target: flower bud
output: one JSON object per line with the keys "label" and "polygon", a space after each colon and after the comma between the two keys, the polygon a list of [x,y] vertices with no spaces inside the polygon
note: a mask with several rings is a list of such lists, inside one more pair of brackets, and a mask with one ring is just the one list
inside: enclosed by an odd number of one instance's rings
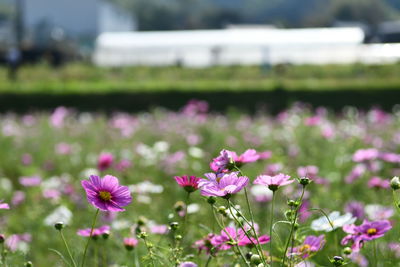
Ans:
{"label": "flower bud", "polygon": [[138,234],[138,238],[143,239],[144,239],[149,235],[145,232],[141,232]]}
{"label": "flower bud", "polygon": [[302,186],[303,184],[303,187],[307,186],[311,181],[310,179],[306,177],[301,177],[303,178],[300,178],[299,182]]}
{"label": "flower bud", "polygon": [[207,198],[207,202],[212,205],[216,203],[216,198],[217,197],[211,196]]}
{"label": "flower bud", "polygon": [[288,199],[287,204],[289,207],[293,207],[296,208],[296,201],[294,200],[289,200]]}
{"label": "flower bud", "polygon": [[294,214],[295,213],[291,210],[286,210],[285,213],[284,213],[287,220],[291,221]]}
{"label": "flower bud", "polygon": [[180,212],[185,210],[185,206],[186,206],[184,202],[182,201],[177,201],[174,206],[174,208],[176,212]]}
{"label": "flower bud", "polygon": [[227,211],[225,206],[220,206],[219,208],[218,206],[218,211],[221,215],[226,216],[227,215]]}
{"label": "flower bud", "polygon": [[175,240],[180,241],[178,240],[182,240],[182,235],[175,235],[174,239],[175,237]]}
{"label": "flower bud", "polygon": [[0,234],[0,244],[4,243],[5,239],[5,236],[2,234]]}
{"label": "flower bud", "polygon": [[61,231],[64,227],[64,223],[62,222],[58,222],[54,224],[54,226],[56,230]]}
{"label": "flower bud", "polygon": [[294,231],[297,231],[300,226],[297,222],[295,223],[294,223],[293,227]]}
{"label": "flower bud", "polygon": [[106,232],[102,234],[103,239],[106,240],[107,240],[110,234],[109,232]]}
{"label": "flower bud", "polygon": [[400,189],[400,178],[397,176],[393,177],[391,180],[390,185],[393,190],[397,190]]}
{"label": "flower bud", "polygon": [[342,266],[344,263],[344,259],[342,257],[338,256],[334,256],[333,259],[330,260],[333,265],[336,266]]}
{"label": "flower bud", "polygon": [[25,267],[33,267],[33,263],[31,261],[27,261],[25,264]]}
{"label": "flower bud", "polygon": [[251,256],[250,262],[255,265],[257,265],[261,263],[261,259],[259,255],[255,254]]}
{"label": "flower bud", "polygon": [[253,254],[250,250],[249,252],[247,252],[245,256],[247,260],[250,260]]}
{"label": "flower bud", "polygon": [[147,219],[147,218],[143,216],[139,216],[137,223],[139,226],[142,226],[146,224],[148,220]]}
{"label": "flower bud", "polygon": [[350,255],[352,253],[352,249],[349,247],[345,247],[343,250],[343,254],[348,255]]}
{"label": "flower bud", "polygon": [[171,222],[170,225],[170,229],[173,231],[177,230],[179,226],[179,223],[177,222]]}

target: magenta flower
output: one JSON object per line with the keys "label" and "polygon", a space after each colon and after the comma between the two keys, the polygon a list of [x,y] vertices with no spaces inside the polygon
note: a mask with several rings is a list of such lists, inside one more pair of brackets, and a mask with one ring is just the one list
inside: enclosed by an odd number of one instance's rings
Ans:
{"label": "magenta flower", "polygon": [[266,151],[262,153],[258,153],[253,149],[248,149],[242,154],[238,156],[236,152],[223,149],[220,153],[221,154],[210,163],[210,167],[213,171],[218,173],[222,172],[226,172],[233,169],[234,164],[239,167],[247,163],[255,162],[261,158],[268,158],[271,152]]}
{"label": "magenta flower", "polygon": [[254,184],[256,184],[268,186],[268,187],[271,191],[275,191],[280,187],[291,183],[295,180],[291,180],[289,175],[286,175],[281,173],[279,174],[274,176],[262,175],[258,176],[254,182]]}
{"label": "magenta flower", "polygon": [[377,159],[379,155],[379,151],[377,149],[373,148],[368,148],[370,149],[360,149],[355,152],[353,156],[353,161],[356,162],[360,162],[369,161]]}
{"label": "magenta flower", "polygon": [[[109,234],[111,229],[110,226],[106,225],[105,225],[98,228],[94,228],[91,236],[93,237],[105,234]],[[91,232],[91,228],[88,228],[84,229],[79,229],[77,232],[78,235],[86,237],[89,237]]]}
{"label": "magenta flower", "polygon": [[225,172],[231,169],[234,161],[233,160],[232,152],[228,150],[223,149],[218,157],[214,158],[210,164],[210,167],[213,171],[218,173]]}
{"label": "magenta flower", "polygon": [[204,175],[209,179],[201,179],[199,183],[199,187],[203,196],[216,196],[228,198],[233,194],[235,194],[242,190],[247,185],[249,181],[248,177],[244,176],[237,177],[239,175],[235,172],[230,173],[222,175],[217,175],[213,173],[208,173]]}
{"label": "magenta flower", "polygon": [[[219,235],[214,236],[211,240],[212,245],[220,250],[228,250],[233,247],[232,243],[231,242],[232,240],[237,242],[239,246],[253,246],[253,244],[257,244],[257,241],[255,237],[250,236],[250,240],[246,235],[245,232],[241,229],[236,229],[233,227],[227,227],[222,230],[221,229],[221,234]],[[270,241],[270,237],[265,235],[263,235],[258,237],[259,243],[262,244],[268,243]]]}
{"label": "magenta flower", "polygon": [[293,254],[301,256],[304,259],[309,257],[313,254],[322,249],[325,243],[325,240],[324,235],[316,236],[312,236],[312,235],[306,237],[302,245],[297,247],[295,247],[290,250]]}
{"label": "magenta flower", "polygon": [[103,153],[99,155],[97,166],[100,171],[103,171],[109,168],[110,168],[114,161],[114,156],[110,153]]}
{"label": "magenta flower", "polygon": [[5,203],[1,201],[0,202],[0,209],[10,209],[9,204]]}
{"label": "magenta flower", "polygon": [[168,233],[169,230],[167,225],[153,225],[151,226],[150,227],[150,232],[154,234],[160,234],[162,235]]}
{"label": "magenta flower", "polygon": [[179,185],[185,189],[186,191],[190,193],[196,191],[198,188],[198,184],[201,178],[199,178],[195,176],[189,176],[185,175],[183,176],[175,176],[174,178],[178,184]]}
{"label": "magenta flower", "polygon": [[124,238],[123,242],[125,247],[127,250],[131,250],[138,245],[139,241],[135,238]]}
{"label": "magenta flower", "polygon": [[353,251],[357,252],[363,245],[366,241],[370,241],[382,237],[388,231],[392,228],[391,224],[388,220],[374,221],[370,222],[366,220],[359,226],[353,225],[347,225],[342,228],[344,232],[349,234],[343,238],[341,242],[342,245],[346,245],[350,242],[353,243],[352,247]]}
{"label": "magenta flower", "polygon": [[30,243],[32,239],[31,234],[27,233],[23,233],[25,234],[14,234],[8,237],[5,242],[6,246],[8,247],[10,251],[14,252],[20,248],[20,245],[26,243],[24,244]]}
{"label": "magenta flower", "polygon": [[89,181],[87,180],[81,181],[82,185],[86,192],[88,202],[97,208],[104,211],[125,211],[122,207],[127,205],[131,202],[132,198],[130,194],[129,190],[127,186],[120,186],[117,178],[111,175],[107,175],[103,178],[93,175],[91,175]]}
{"label": "magenta flower", "polygon": [[42,180],[39,176],[32,176],[30,177],[24,176],[19,178],[19,183],[24,186],[27,187],[31,187],[36,186],[40,184]]}
{"label": "magenta flower", "polygon": [[385,179],[381,179],[380,177],[374,176],[368,182],[368,187],[371,188],[379,188],[386,189],[390,188],[390,181]]}

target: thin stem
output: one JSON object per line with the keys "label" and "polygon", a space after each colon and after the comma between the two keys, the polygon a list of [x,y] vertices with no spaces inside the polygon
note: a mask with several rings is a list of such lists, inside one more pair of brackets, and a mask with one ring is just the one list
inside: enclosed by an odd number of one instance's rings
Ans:
{"label": "thin stem", "polygon": [[67,252],[74,267],[77,267],[77,265],[72,255],[68,245],[63,234],[62,229],[59,230],[59,231],[63,242],[66,248]]}
{"label": "thin stem", "polygon": [[188,219],[187,220],[188,214],[188,208],[190,197],[190,191],[189,193],[188,191],[187,196],[185,200],[185,212],[183,220],[182,231],[181,231],[183,236],[184,235],[186,230],[186,223]]}
{"label": "thin stem", "polygon": [[210,254],[205,265],[205,267],[209,267],[208,266],[212,259],[212,257]]}
{"label": "thin stem", "polygon": [[292,219],[292,224],[290,232],[289,237],[286,244],[283,256],[282,257],[282,262],[281,266],[284,266],[286,259],[286,253],[287,253],[290,242],[291,239],[293,234],[295,225],[296,223],[298,212],[299,209],[302,203],[302,198],[303,200],[305,190],[305,186],[303,186],[301,195],[298,201],[299,202],[298,205],[295,210],[295,214],[293,220]]}
{"label": "thin stem", "polygon": [[94,217],[91,228],[90,234],[85,247],[82,260],[81,267],[84,267],[85,261],[86,256],[88,247],[93,234],[94,229],[97,218],[100,210],[98,208],[97,210]]}
{"label": "thin stem", "polygon": [[4,242],[0,245],[2,245],[1,250],[1,260],[2,266],[7,267],[6,257],[5,248]]}
{"label": "thin stem", "polygon": [[135,248],[134,251],[134,259],[135,267],[140,267],[140,264],[138,260],[139,259],[138,252],[138,248]]}
{"label": "thin stem", "polygon": [[270,238],[269,244],[270,250],[270,266],[272,267],[273,265],[273,259],[272,242],[272,231],[273,225],[274,209],[275,191],[273,191],[271,206],[271,211],[270,218],[271,216],[270,223],[270,230],[269,228]]}
{"label": "thin stem", "polygon": [[[262,249],[261,245],[259,241],[258,235],[256,229],[255,231],[254,222],[255,222],[253,214],[249,200],[248,195],[247,189],[248,188],[244,187],[245,196],[247,207],[249,211],[251,222],[251,224],[250,225],[257,242],[257,246],[258,246],[257,250],[260,250],[261,254],[260,256],[264,264],[266,264],[266,262],[263,252],[262,254]],[[235,164],[234,167],[238,171],[241,176],[243,176],[243,174],[241,170]]]}
{"label": "thin stem", "polygon": [[145,245],[148,251],[151,261],[153,267],[155,267],[153,255],[153,252],[147,241],[147,239],[145,236],[143,239],[145,243]]}
{"label": "thin stem", "polygon": [[[257,254],[259,254],[261,258],[261,253],[263,252],[259,251],[258,245],[254,243],[254,242],[247,232],[243,226],[243,225],[233,213],[232,209],[233,205],[230,201],[231,200],[227,199],[228,205],[229,210],[232,215],[234,219],[241,228],[246,236],[250,241],[256,249],[257,250]],[[246,222],[247,223],[249,222],[243,217],[242,217]],[[236,208],[235,210],[237,211]]]}
{"label": "thin stem", "polygon": [[373,244],[374,256],[374,266],[377,267],[378,265],[377,251],[377,247],[376,240],[373,240]]}
{"label": "thin stem", "polygon": [[236,242],[225,228],[226,228],[222,219],[221,222],[220,222],[215,212],[214,208],[213,207],[213,214],[215,219],[217,223],[220,227],[228,236],[233,243],[234,241],[235,246],[239,252],[240,255],[243,261],[245,262],[246,266],[250,267],[250,265],[247,261],[245,256],[238,245],[238,243]]}
{"label": "thin stem", "polygon": [[393,198],[393,203],[400,215],[400,210],[399,203],[397,199],[397,197],[395,191],[396,190],[392,190]]}

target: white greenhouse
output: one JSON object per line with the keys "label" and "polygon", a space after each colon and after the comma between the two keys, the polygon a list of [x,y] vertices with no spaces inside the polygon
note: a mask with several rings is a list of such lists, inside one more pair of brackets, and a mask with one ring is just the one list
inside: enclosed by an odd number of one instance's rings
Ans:
{"label": "white greenhouse", "polygon": [[252,65],[285,63],[298,64],[319,64],[365,62],[379,63],[398,60],[400,56],[400,50],[398,45],[363,45],[364,33],[359,27],[347,27],[345,28],[277,29],[270,28],[207,30],[175,31],[102,33],[97,39],[93,59],[96,65],[103,66],[116,66],[139,65],[159,66],[178,65],[193,67],[205,67],[213,65]]}

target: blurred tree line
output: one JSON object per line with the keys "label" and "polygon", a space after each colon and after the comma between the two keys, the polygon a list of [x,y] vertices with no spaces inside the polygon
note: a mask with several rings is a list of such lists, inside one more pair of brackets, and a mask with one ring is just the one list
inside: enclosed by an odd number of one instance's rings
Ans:
{"label": "blurred tree line", "polygon": [[128,10],[138,19],[139,30],[159,30],[192,29],[220,28],[228,24],[246,23],[251,24],[272,24],[284,27],[302,27],[329,26],[338,21],[355,21],[364,23],[373,27],[384,20],[400,19],[400,0],[394,0],[271,0],[154,0],[107,0],[115,3]]}

